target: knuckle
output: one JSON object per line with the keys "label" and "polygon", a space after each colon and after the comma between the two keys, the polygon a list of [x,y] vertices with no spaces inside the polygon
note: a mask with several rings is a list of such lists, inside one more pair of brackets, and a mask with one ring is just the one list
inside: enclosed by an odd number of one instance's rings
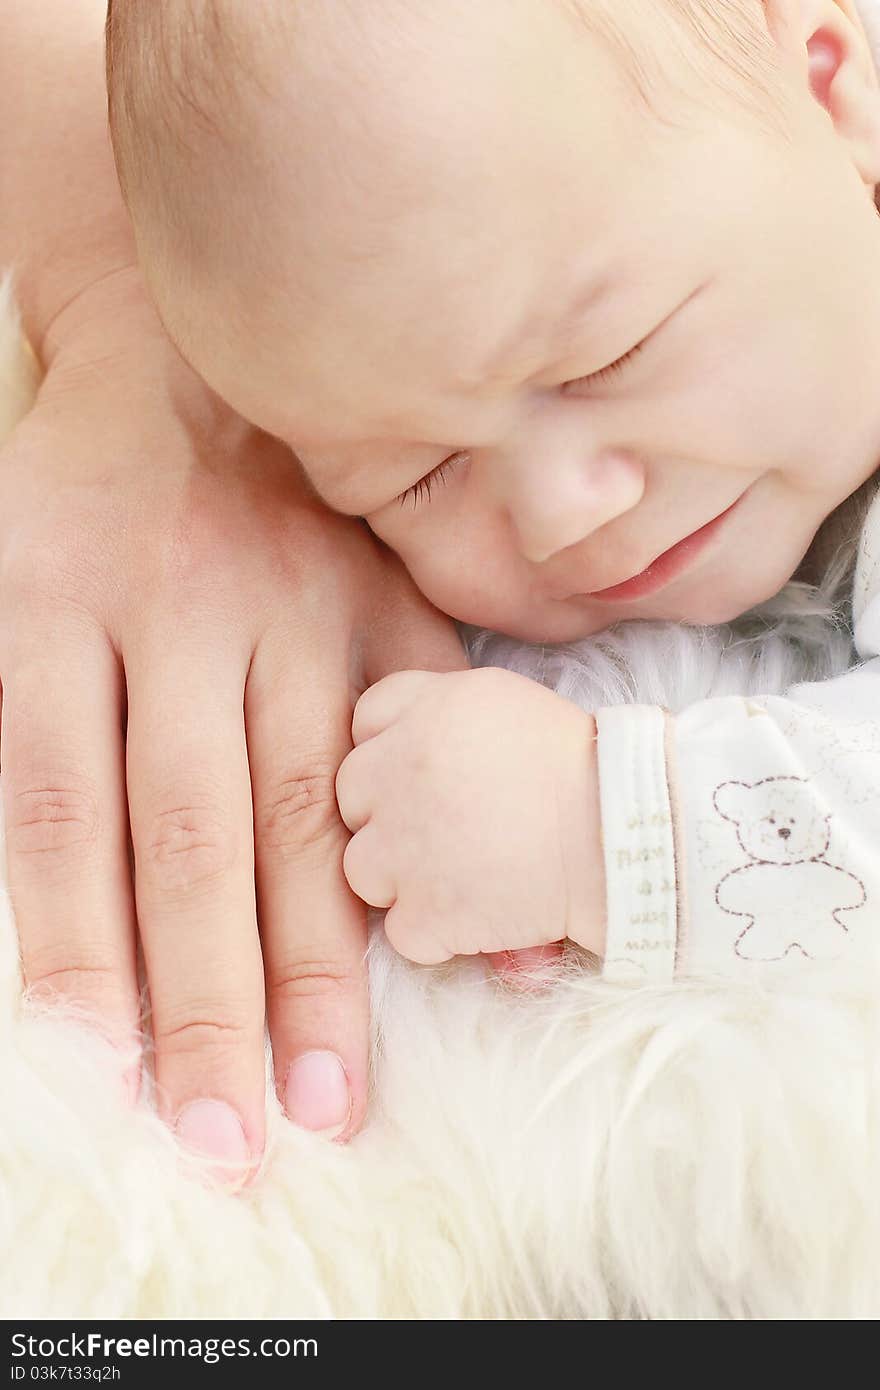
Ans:
{"label": "knuckle", "polygon": [[49,1000],[57,997],[94,1003],[101,1002],[102,1013],[113,1007],[114,999],[121,1008],[122,1001],[118,973],[108,966],[86,965],[68,965],[46,970],[36,971],[25,963],[24,970],[25,982],[30,999]]}
{"label": "knuckle", "polygon": [[34,949],[25,936],[22,940],[22,968],[28,998],[33,1001],[51,1003],[59,998],[96,1011],[103,1023],[113,1020],[133,1025],[137,1015],[137,1000],[124,969],[112,962],[111,953],[101,943],[52,941]]}
{"label": "knuckle", "polygon": [[251,1020],[247,1019],[243,1010],[233,1014],[226,1005],[226,1011],[222,1008],[199,1007],[183,1015],[177,1013],[154,1023],[154,1040],[157,1050],[167,1056],[203,1056],[208,1053],[235,1054],[254,1046],[258,1039],[259,1031]]}
{"label": "knuckle", "polygon": [[506,668],[494,666],[472,668],[466,671],[450,673],[452,677],[449,688],[453,690],[458,700],[471,700],[478,697],[489,699],[499,698],[509,694],[512,683],[510,675],[517,675]]}
{"label": "knuckle", "polygon": [[213,887],[228,874],[236,860],[236,843],[228,818],[216,808],[186,804],[167,808],[155,814],[140,847],[136,847],[137,869],[145,874],[150,888],[169,898],[184,897],[195,891]]}
{"label": "knuckle", "polygon": [[296,1003],[311,999],[335,999],[365,988],[362,973],[350,964],[328,959],[319,959],[304,957],[289,958],[277,968],[267,971],[267,990],[277,1004]]}
{"label": "knuckle", "polygon": [[64,964],[55,964],[53,959],[54,953],[39,957],[25,955],[23,964],[27,988],[46,987],[56,989],[61,993],[80,993],[83,987],[97,986],[102,987],[108,982],[114,982],[118,977],[118,972],[108,964],[90,961],[85,958],[71,961],[69,951]]}
{"label": "knuckle", "polygon": [[294,857],[311,848],[325,845],[329,837],[338,837],[341,827],[336,796],[336,768],[327,766],[285,779],[277,784],[255,811],[255,827],[262,848],[270,850],[282,858]]}
{"label": "knuckle", "polygon": [[93,847],[99,838],[100,820],[98,800],[93,789],[83,781],[75,781],[69,777],[53,777],[38,780],[22,787],[13,787],[6,805],[7,827],[7,843],[12,853],[21,856],[35,855],[46,861],[69,857],[71,851],[81,851]]}
{"label": "knuckle", "polygon": [[23,529],[5,543],[0,554],[0,588],[14,612],[32,611],[48,604],[54,614],[61,608],[67,611],[90,610],[97,565],[95,535],[79,518],[80,525],[47,523],[38,531]]}

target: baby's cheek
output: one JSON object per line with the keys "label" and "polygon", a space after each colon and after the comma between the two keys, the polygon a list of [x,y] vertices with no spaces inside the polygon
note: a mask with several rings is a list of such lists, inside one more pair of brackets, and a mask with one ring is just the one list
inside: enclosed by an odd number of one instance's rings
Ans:
{"label": "baby's cheek", "polygon": [[461,569],[456,573],[446,556],[446,538],[438,532],[430,538],[416,539],[408,536],[397,551],[417,588],[444,614],[458,606],[464,589],[470,585],[471,575]]}
{"label": "baby's cheek", "polygon": [[458,517],[444,513],[441,499],[432,515],[432,504],[423,504],[414,512],[410,504],[394,504],[367,518],[374,533],[399,556],[417,588],[439,610],[458,620],[489,627],[493,613],[492,592],[502,595],[510,591],[509,555],[506,568],[498,549],[488,534],[482,534],[475,545],[475,527],[470,520],[465,527]]}

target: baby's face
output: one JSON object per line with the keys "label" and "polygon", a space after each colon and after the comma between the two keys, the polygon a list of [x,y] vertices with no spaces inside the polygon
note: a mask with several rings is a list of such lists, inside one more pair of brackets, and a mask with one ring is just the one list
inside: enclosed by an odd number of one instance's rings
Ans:
{"label": "baby's face", "polygon": [[[272,295],[258,293],[268,274],[242,271],[237,293],[248,307],[228,342],[221,331],[225,286],[178,311],[169,294],[162,310],[188,358],[214,388],[249,419],[291,444],[318,493],[333,509],[361,517],[401,557],[419,588],[448,615],[531,641],[570,641],[628,617],[723,622],[776,592],[796,570],[821,523],[880,464],[880,225],[869,189],[828,115],[810,94],[806,72],[789,144],[760,130],[733,109],[683,106],[672,127],[635,108],[611,55],[548,7],[528,6],[528,23],[485,33],[460,25],[434,38],[429,61],[418,47],[392,53],[393,76],[322,113],[298,151],[289,187],[276,185],[265,214],[278,248]],[[654,567],[653,561],[724,513],[723,521]],[[612,592],[647,568],[638,584]]]}

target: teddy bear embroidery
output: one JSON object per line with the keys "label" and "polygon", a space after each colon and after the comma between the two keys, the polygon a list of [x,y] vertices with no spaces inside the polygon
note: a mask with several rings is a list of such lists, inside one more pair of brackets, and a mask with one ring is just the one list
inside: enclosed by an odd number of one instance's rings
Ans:
{"label": "teddy bear embroidery", "polygon": [[727,873],[716,885],[715,900],[723,911],[741,919],[741,928],[734,944],[734,953],[744,960],[759,961],[781,960],[795,951],[818,961],[838,958],[846,944],[849,929],[840,916],[866,904],[865,886],[857,876],[826,858],[830,842],[830,815],[824,811],[807,778],[780,774],[753,782],[725,781],[712,793],[716,812],[736,827],[738,843],[749,861]]}

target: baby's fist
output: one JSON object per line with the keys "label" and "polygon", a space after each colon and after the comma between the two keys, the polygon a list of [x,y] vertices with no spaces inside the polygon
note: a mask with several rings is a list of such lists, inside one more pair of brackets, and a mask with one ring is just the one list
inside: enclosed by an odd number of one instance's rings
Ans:
{"label": "baby's fist", "polygon": [[355,706],[352,728],[354,748],[340,767],[335,784],[340,815],[352,834],[342,864],[351,889],[372,906],[386,909],[385,928],[392,945],[411,960],[432,965],[458,954],[490,953],[541,946],[569,936],[593,950],[600,950],[604,919],[604,890],[599,833],[594,720],[573,704],[533,681],[500,667],[439,673],[410,670],[391,674],[366,691]]}

